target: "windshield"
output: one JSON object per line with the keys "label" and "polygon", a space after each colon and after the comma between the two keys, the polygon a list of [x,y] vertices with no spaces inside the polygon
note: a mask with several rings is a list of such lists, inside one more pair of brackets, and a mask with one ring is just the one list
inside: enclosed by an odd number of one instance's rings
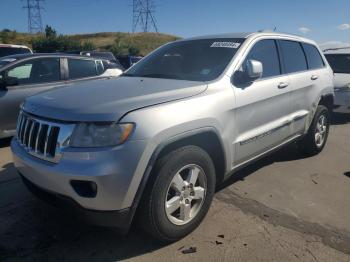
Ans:
{"label": "windshield", "polygon": [[29,49],[25,48],[20,48],[4,47],[0,47],[0,57],[2,57],[16,54],[20,54],[31,53]]}
{"label": "windshield", "polygon": [[181,41],[171,43],[164,46],[137,63],[124,74],[124,76],[131,77],[145,77],[156,78],[175,79],[195,81],[208,81],[216,79],[225,69],[237,51],[244,39],[222,38],[216,39],[208,39]]}
{"label": "windshield", "polygon": [[350,72],[350,53],[349,55],[345,54],[327,54],[329,55],[325,55],[334,73],[340,73],[349,74]]}

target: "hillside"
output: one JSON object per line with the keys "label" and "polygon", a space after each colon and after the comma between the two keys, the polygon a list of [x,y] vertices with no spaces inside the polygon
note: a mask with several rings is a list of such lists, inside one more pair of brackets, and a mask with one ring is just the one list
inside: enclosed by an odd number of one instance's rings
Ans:
{"label": "hillside", "polygon": [[[129,52],[130,48],[134,48],[138,54],[145,55],[161,45],[174,40],[179,39],[179,37],[171,35],[159,33],[135,33],[135,34],[120,32],[102,32],[100,33],[65,35],[64,37],[76,42],[80,42],[82,45],[87,44],[94,47],[94,49],[103,50],[110,50],[117,54],[125,54]],[[45,38],[44,34],[35,34],[21,33],[13,31],[4,30],[0,32],[0,43],[19,44],[23,44],[32,47],[33,42]]]}
{"label": "hillside", "polygon": [[161,45],[166,43],[172,41],[179,39],[179,37],[174,36],[166,34],[156,33],[136,33],[134,34],[118,32],[114,33],[111,32],[107,33],[83,34],[75,35],[71,35],[70,38],[78,40],[82,42],[90,42],[98,48],[101,49],[109,49],[115,45],[120,47],[125,46],[131,46],[135,47],[139,49],[141,54],[144,55],[148,53]]}

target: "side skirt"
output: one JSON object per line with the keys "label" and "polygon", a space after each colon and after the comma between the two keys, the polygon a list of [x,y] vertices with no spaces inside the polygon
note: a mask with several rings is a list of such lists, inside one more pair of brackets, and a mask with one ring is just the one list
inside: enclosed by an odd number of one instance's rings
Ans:
{"label": "side skirt", "polygon": [[303,134],[299,134],[292,137],[280,144],[258,155],[235,166],[231,171],[226,174],[224,180],[228,179],[230,177],[236,172],[241,169],[258,160],[277,151],[283,147],[297,140],[303,136]]}

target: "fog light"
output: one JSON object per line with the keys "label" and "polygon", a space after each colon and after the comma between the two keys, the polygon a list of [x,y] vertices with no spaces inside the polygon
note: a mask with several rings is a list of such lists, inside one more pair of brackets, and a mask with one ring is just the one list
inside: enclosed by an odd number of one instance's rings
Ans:
{"label": "fog light", "polygon": [[70,183],[72,187],[77,194],[82,197],[90,198],[94,198],[96,196],[97,192],[97,185],[95,182],[91,181],[85,181],[75,180],[71,180]]}

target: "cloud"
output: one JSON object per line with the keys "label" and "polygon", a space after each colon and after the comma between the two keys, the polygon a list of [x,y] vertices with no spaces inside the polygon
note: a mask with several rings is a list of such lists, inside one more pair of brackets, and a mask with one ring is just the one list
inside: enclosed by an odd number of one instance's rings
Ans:
{"label": "cloud", "polygon": [[350,28],[350,24],[349,23],[345,23],[343,24],[342,24],[336,27],[340,30],[349,30]]}
{"label": "cloud", "polygon": [[312,30],[306,27],[300,27],[299,29],[298,27],[298,32],[299,30],[302,34],[306,34],[310,32]]}

